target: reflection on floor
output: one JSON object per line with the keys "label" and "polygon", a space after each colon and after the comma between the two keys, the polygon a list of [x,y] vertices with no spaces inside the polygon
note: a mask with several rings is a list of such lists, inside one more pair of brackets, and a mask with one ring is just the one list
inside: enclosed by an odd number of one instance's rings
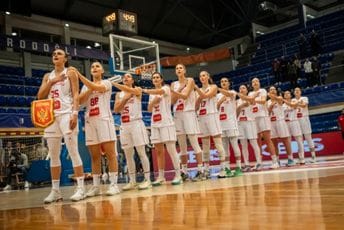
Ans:
{"label": "reflection on floor", "polygon": [[[73,187],[63,187],[62,191],[65,201],[49,205],[43,205],[42,200],[49,192],[50,188],[34,189],[27,191],[0,192],[0,218],[0,225],[5,229],[32,228],[36,229],[51,228],[130,229],[182,229],[325,229],[342,229],[344,221],[344,159],[338,159],[334,161],[325,161],[315,164],[292,168],[248,173],[240,177],[221,179],[215,179],[199,182],[188,182],[178,186],[166,185],[143,191],[134,191],[124,192],[119,195],[110,197],[100,196],[75,203],[70,202],[68,198],[73,192]],[[103,187],[103,192],[107,188]]]}

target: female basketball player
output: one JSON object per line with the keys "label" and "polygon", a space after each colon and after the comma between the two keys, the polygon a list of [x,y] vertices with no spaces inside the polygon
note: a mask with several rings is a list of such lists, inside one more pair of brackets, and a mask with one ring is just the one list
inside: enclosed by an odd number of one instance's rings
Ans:
{"label": "female basketball player", "polygon": [[49,150],[50,160],[50,166],[52,182],[52,189],[49,195],[44,199],[44,203],[50,203],[62,200],[61,193],[59,187],[60,182],[61,166],[60,156],[61,148],[61,142],[63,137],[69,154],[71,158],[74,170],[74,174],[77,180],[77,188],[75,193],[69,198],[73,201],[78,201],[85,198],[83,165],[78,150],[78,118],[79,102],[78,98],[79,94],[77,73],[73,70],[67,70],[68,58],[64,50],[56,49],[52,54],[52,61],[54,65],[54,69],[52,72],[45,74],[41,85],[37,95],[38,99],[50,98],[54,98],[54,111],[55,121],[48,127],[44,131],[44,137],[46,138]]}
{"label": "female basketball player", "polygon": [[275,87],[271,86],[269,89],[269,94],[268,94],[270,98],[267,103],[271,122],[271,138],[275,148],[277,154],[279,155],[279,151],[278,144],[279,139],[282,141],[285,147],[288,157],[288,161],[287,166],[291,166],[295,165],[293,158],[291,147],[291,140],[289,130],[285,120],[283,106],[282,108],[283,103],[283,99],[280,95],[279,97]]}
{"label": "female basketball player", "polygon": [[134,147],[136,148],[142,164],[145,178],[143,182],[139,184],[138,189],[146,189],[151,187],[150,174],[150,167],[148,158],[145,149],[145,145],[149,143],[147,131],[142,119],[141,98],[142,100],[142,88],[134,86],[134,79],[132,75],[126,72],[123,77],[123,85],[112,81],[112,84],[122,92],[116,94],[114,109],[115,113],[121,113],[121,121],[120,136],[121,146],[125,153],[128,167],[130,181],[127,185],[123,187],[123,190],[129,190],[137,188],[136,181],[136,177],[134,155]]}
{"label": "female basketball player", "polygon": [[103,66],[98,62],[94,62],[91,66],[91,73],[93,82],[90,81],[85,77],[78,73],[79,78],[83,83],[84,85],[79,96],[80,104],[86,104],[85,121],[86,144],[91,154],[92,163],[93,185],[89,191],[85,194],[89,197],[95,196],[100,194],[101,159],[102,151],[104,152],[108,160],[109,174],[110,185],[105,195],[114,195],[120,192],[117,186],[118,166],[115,147],[116,143],[116,133],[110,103],[112,91],[112,83],[108,80],[101,80],[104,72]]}
{"label": "female basketball player", "polygon": [[202,138],[203,158],[205,169],[207,176],[209,175],[210,146],[210,137],[213,137],[214,142],[215,146],[219,153],[220,162],[221,166],[221,170],[219,176],[222,178],[226,177],[226,172],[225,155],[222,142],[221,135],[222,131],[221,128],[220,121],[217,110],[216,102],[217,86],[213,82],[210,75],[207,71],[200,71],[199,78],[202,85],[201,89],[195,84],[195,88],[199,96],[196,101],[196,109],[198,110],[198,114],[200,129],[200,137]]}
{"label": "female basketball player", "polygon": [[304,136],[307,142],[311,152],[312,157],[311,162],[314,163],[316,162],[316,158],[314,142],[313,142],[311,134],[312,134],[311,124],[309,119],[308,104],[308,97],[302,97],[301,94],[301,89],[298,87],[294,89],[294,93],[297,104],[296,108],[297,108],[296,116],[297,116],[301,129],[302,133]]}
{"label": "female basketball player", "polygon": [[[248,141],[249,140],[254,152],[256,159],[256,164],[253,170],[260,171],[262,167],[261,151],[258,144],[257,140],[258,136],[257,135],[257,131],[254,114],[252,110],[252,106],[253,98],[251,101],[247,101],[240,98],[237,101],[237,116],[239,132],[239,137],[242,148],[243,158],[244,158],[245,166],[249,166],[249,162]],[[244,97],[248,95],[248,89],[244,84],[239,87],[239,92],[238,97]],[[251,167],[245,167],[245,171],[249,171]]]}
{"label": "female basketball player", "polygon": [[290,91],[285,91],[284,94],[284,102],[283,106],[285,115],[285,120],[287,123],[290,134],[293,136],[297,143],[298,147],[299,163],[301,164],[305,164],[304,155],[304,150],[302,134],[301,128],[296,115],[296,110],[297,104],[296,99],[292,99]]}
{"label": "female basketball player", "polygon": [[199,126],[195,111],[196,94],[194,91],[194,79],[186,77],[186,67],[182,64],[176,64],[175,71],[179,81],[172,82],[171,89],[172,94],[171,101],[172,105],[173,103],[174,120],[176,128],[178,144],[179,144],[181,155],[182,170],[182,174],[183,180],[187,180],[187,144],[186,135],[188,135],[188,138],[196,156],[197,165],[198,169],[195,180],[200,180],[204,179],[203,169],[202,164],[202,151],[200,147],[198,142],[197,135],[200,133]]}
{"label": "female basketball player", "polygon": [[[241,154],[240,149],[238,143],[239,130],[238,129],[238,124],[236,116],[236,97],[237,93],[233,90],[229,90],[230,86],[229,78],[223,77],[220,81],[221,88],[218,88],[219,92],[217,95],[217,108],[219,112],[219,116],[222,133],[222,141],[225,153],[230,163],[230,157],[229,144],[231,144],[233,149],[236,160],[236,166],[234,175],[242,175],[241,166]],[[227,164],[225,169],[226,175],[222,169],[219,175],[220,178],[226,176],[226,177],[233,176],[232,172],[229,169],[231,168]]]}
{"label": "female basketball player", "polygon": [[176,132],[171,111],[171,92],[168,86],[164,85],[164,81],[163,76],[158,72],[152,73],[152,82],[156,89],[143,89],[143,92],[150,94],[149,100],[148,111],[152,113],[151,120],[151,144],[154,144],[155,151],[157,155],[159,172],[158,178],[151,184],[154,186],[158,186],[165,183],[164,169],[165,163],[165,158],[164,145],[166,145],[166,148],[171,158],[175,171],[175,177],[172,181],[172,185],[177,185],[183,183],[180,173],[180,166],[179,157],[177,153],[176,146]]}
{"label": "female basketball player", "polygon": [[255,119],[258,135],[258,140],[259,146],[262,146],[261,142],[263,138],[270,152],[272,160],[272,164],[271,168],[275,169],[279,167],[278,161],[275,150],[274,146],[271,140],[271,122],[269,117],[268,110],[266,105],[267,99],[267,91],[260,88],[260,82],[258,78],[253,78],[252,83],[253,91],[248,94],[248,96],[241,96],[242,99],[247,100],[252,102],[252,112],[254,113]]}

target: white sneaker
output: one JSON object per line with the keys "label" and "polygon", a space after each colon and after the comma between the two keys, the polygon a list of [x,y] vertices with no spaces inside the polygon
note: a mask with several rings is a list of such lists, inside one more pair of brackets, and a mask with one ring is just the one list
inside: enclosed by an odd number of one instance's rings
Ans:
{"label": "white sneaker", "polygon": [[99,195],[100,195],[100,190],[99,186],[93,186],[87,191],[86,196],[87,197],[93,197]]}
{"label": "white sneaker", "polygon": [[278,162],[274,162],[274,164],[273,162],[270,168],[272,169],[276,169],[280,167],[279,166]]}
{"label": "white sneaker", "polygon": [[226,178],[226,173],[225,169],[221,168],[219,174],[218,173],[218,178]]}
{"label": "white sneaker", "polygon": [[142,183],[139,184],[138,189],[140,190],[144,190],[152,187],[151,182],[151,181],[145,179]]}
{"label": "white sneaker", "polygon": [[83,200],[86,196],[84,188],[80,187],[77,187],[76,190],[76,192],[69,198],[73,201],[78,201]]}
{"label": "white sneaker", "polygon": [[106,191],[106,195],[111,196],[117,194],[121,193],[120,192],[119,188],[118,188],[117,184],[110,184],[108,190]]}
{"label": "white sneaker", "polygon": [[10,191],[11,189],[11,185],[6,185],[3,189],[3,191]]}
{"label": "white sneaker", "polygon": [[49,195],[44,199],[44,203],[47,204],[54,202],[62,201],[63,199],[61,195],[61,192],[59,190],[53,189],[52,189]]}
{"label": "white sneaker", "polygon": [[30,187],[30,183],[27,181],[25,181],[24,186],[25,189],[29,189]]}
{"label": "white sneaker", "polygon": [[305,161],[304,158],[300,158],[299,161],[300,166],[301,165],[305,165]]}
{"label": "white sneaker", "polygon": [[162,185],[166,183],[166,179],[164,178],[159,178],[159,177],[153,182],[152,183],[153,186],[158,186]]}
{"label": "white sneaker", "polygon": [[315,156],[311,158],[310,162],[312,163],[316,163],[317,161]]}
{"label": "white sneaker", "polygon": [[124,190],[122,191],[126,191],[130,190],[135,189],[137,188],[137,184],[134,182],[129,182],[129,183],[125,185],[122,189]]}
{"label": "white sneaker", "polygon": [[179,185],[183,183],[183,180],[181,176],[178,176],[174,177],[174,178],[171,183],[173,185]]}

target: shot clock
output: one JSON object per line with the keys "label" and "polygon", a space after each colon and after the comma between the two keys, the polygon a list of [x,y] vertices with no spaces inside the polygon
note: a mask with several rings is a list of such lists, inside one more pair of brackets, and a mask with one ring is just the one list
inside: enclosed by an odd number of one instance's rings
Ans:
{"label": "shot clock", "polygon": [[137,14],[135,13],[122,10],[116,10],[116,11],[108,15],[103,18],[103,35],[106,36],[111,33],[126,35],[136,35],[138,31],[137,22]]}

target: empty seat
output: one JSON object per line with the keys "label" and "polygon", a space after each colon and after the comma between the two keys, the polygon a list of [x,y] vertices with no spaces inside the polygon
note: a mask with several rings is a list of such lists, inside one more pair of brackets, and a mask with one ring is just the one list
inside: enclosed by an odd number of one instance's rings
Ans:
{"label": "empty seat", "polygon": [[18,98],[14,96],[8,96],[7,99],[7,105],[10,106],[17,106],[18,104]]}
{"label": "empty seat", "polygon": [[148,102],[142,102],[142,111],[147,111],[148,109]]}
{"label": "empty seat", "polygon": [[7,113],[17,113],[17,110],[13,108],[8,108],[7,111]]}
{"label": "empty seat", "polygon": [[20,96],[22,97],[18,97],[18,106],[20,106],[24,107],[28,106],[27,100],[25,96]]}
{"label": "empty seat", "polygon": [[35,97],[27,97],[27,102],[28,106],[30,106],[32,101],[35,100]]}
{"label": "empty seat", "polygon": [[0,95],[0,106],[7,106],[7,97],[5,96]]}

